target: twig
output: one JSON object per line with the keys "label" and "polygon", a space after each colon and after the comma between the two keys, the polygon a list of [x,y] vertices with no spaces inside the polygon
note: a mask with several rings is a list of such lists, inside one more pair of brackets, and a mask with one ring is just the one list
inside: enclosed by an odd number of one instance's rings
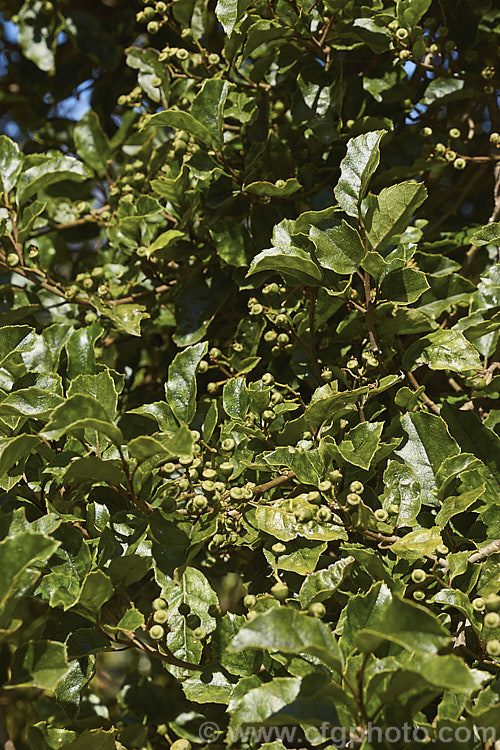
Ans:
{"label": "twig", "polygon": [[[440,408],[426,395],[424,390],[420,395],[424,403],[435,413],[439,415],[440,413]],[[406,376],[409,381],[416,391],[420,388],[419,383],[411,372],[406,372]]]}
{"label": "twig", "polygon": [[280,485],[291,479],[295,477],[295,473],[292,471],[288,471],[276,478],[266,483],[259,485],[255,486],[252,490],[254,497],[262,494],[268,490]]}
{"label": "twig", "polygon": [[374,323],[374,314],[375,306],[371,298],[370,275],[366,270],[363,275],[363,283],[365,295],[365,299],[366,313],[365,318],[368,330],[368,334],[371,351],[375,354],[378,354],[380,350],[376,341]]}
{"label": "twig", "polygon": [[485,546],[470,555],[468,559],[468,563],[474,563],[481,562],[489,556],[496,553],[500,552],[500,538],[491,542]]}

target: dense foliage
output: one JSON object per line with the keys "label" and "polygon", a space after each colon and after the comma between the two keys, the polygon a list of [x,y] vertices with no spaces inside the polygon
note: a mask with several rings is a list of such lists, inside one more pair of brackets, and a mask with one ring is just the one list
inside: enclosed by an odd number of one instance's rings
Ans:
{"label": "dense foliage", "polygon": [[[254,727],[297,727],[287,747],[332,747],[329,728],[420,727],[443,748],[442,728],[471,730],[463,748],[488,747],[473,727],[492,727],[500,737],[500,411],[499,407],[500,246],[499,59],[500,10],[494,0],[266,0],[86,1],[4,0],[0,63],[0,267],[0,618],[1,736],[23,750],[145,748],[224,746],[283,748],[281,739],[234,732]],[[72,116],[86,90],[93,107],[75,122]],[[401,747],[388,736],[382,747]],[[363,749],[381,746],[367,737]]]}

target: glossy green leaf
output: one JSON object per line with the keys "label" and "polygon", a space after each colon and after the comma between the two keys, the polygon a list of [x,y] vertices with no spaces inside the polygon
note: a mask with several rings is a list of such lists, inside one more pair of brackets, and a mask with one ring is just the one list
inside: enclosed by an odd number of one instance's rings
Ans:
{"label": "glossy green leaf", "polygon": [[395,643],[410,651],[435,653],[450,642],[451,638],[447,629],[441,624],[437,618],[421,606],[395,596],[377,623],[372,627],[368,626],[358,632],[355,638],[358,645],[363,651],[370,651],[376,649],[379,644],[385,640]]}
{"label": "glossy green leaf", "polygon": [[120,430],[109,421],[99,401],[91,395],[75,394],[54,410],[48,423],[42,432],[42,436],[50,440],[58,440],[64,433],[81,429],[93,429],[106,434],[115,444],[121,444],[123,438]]}
{"label": "glossy green leaf", "polygon": [[427,556],[435,553],[436,547],[442,543],[442,539],[440,533],[440,529],[436,527],[425,529],[418,529],[410,532],[391,545],[391,550],[399,557],[411,561],[421,560]]}
{"label": "glossy green leaf", "polygon": [[455,456],[459,453],[459,447],[447,430],[445,422],[438,416],[419,412],[404,415],[401,420],[402,427],[407,437],[401,447],[396,450],[396,454],[411,468],[417,477],[422,490],[422,499],[426,504],[437,505],[436,490],[436,475],[443,462],[448,458]]}
{"label": "glossy green leaf", "polygon": [[406,351],[403,357],[403,365],[405,369],[412,370],[419,365],[426,364],[431,370],[447,370],[460,373],[465,370],[482,368],[478,350],[458,331],[440,329],[427,335],[412,344]]}
{"label": "glossy green leaf", "polygon": [[421,506],[420,494],[421,489],[417,474],[410,465],[392,460],[388,464],[383,476],[385,488],[383,499],[383,507],[390,512],[395,505],[398,509],[395,520],[399,527],[416,525]]}
{"label": "glossy green leaf", "polygon": [[229,84],[221,79],[207,79],[193,101],[190,112],[170,109],[152,115],[144,121],[143,127],[170,127],[185,130],[204,143],[216,148],[220,147],[222,142],[223,110],[229,89]]}
{"label": "glossy green leaf", "polygon": [[248,395],[244,378],[232,378],[224,385],[223,394],[223,403],[226,414],[234,419],[243,420],[245,416],[248,406]]}
{"label": "glossy green leaf", "polygon": [[34,195],[55,183],[65,180],[69,180],[75,182],[81,182],[91,177],[91,173],[80,161],[73,157],[67,156],[53,156],[45,159],[38,164],[27,169],[22,173],[18,181],[17,192],[17,200],[19,205],[23,205]]}
{"label": "glossy green leaf", "polygon": [[196,407],[196,397],[197,391],[196,374],[199,363],[208,350],[208,343],[200,343],[189,347],[177,354],[168,369],[168,378],[165,388],[165,394],[168,403],[179,422],[190,423],[195,413]]}
{"label": "glossy green leaf", "polygon": [[379,446],[382,432],[384,426],[382,422],[373,423],[367,422],[362,422],[347,432],[343,440],[338,444],[338,450],[343,459],[349,463],[364,469],[369,469],[374,456]]}
{"label": "glossy green leaf", "polygon": [[248,648],[259,648],[278,651],[290,654],[308,654],[316,657],[332,668],[338,670],[342,662],[342,658],[336,641],[328,627],[320,621],[287,608],[279,607],[270,610],[264,614],[253,619],[242,628],[229,646],[229,651],[234,652],[243,651]]}
{"label": "glossy green leaf", "polygon": [[425,274],[413,268],[402,268],[389,272],[383,279],[380,289],[381,295],[393,302],[401,304],[412,304],[418,300],[429,287]]}
{"label": "glossy green leaf", "polygon": [[302,608],[308,607],[312,602],[328,600],[349,574],[354,561],[354,557],[348,556],[339,560],[332,564],[327,568],[321,569],[305,578],[299,592],[299,597]]}
{"label": "glossy green leaf", "polygon": [[500,222],[494,222],[484,226],[473,234],[471,238],[471,242],[478,247],[489,244],[498,244],[500,241]]}
{"label": "glossy green leaf", "polygon": [[23,160],[23,156],[20,151],[18,145],[6,135],[0,135],[0,185],[3,191],[7,193],[15,186],[22,168]]}
{"label": "glossy green leaf", "polygon": [[41,71],[52,71],[55,64],[55,51],[56,41],[54,37],[53,20],[41,0],[34,0],[34,2],[24,3],[19,12],[19,32],[18,43],[25,57],[32,61]]}
{"label": "glossy green leaf", "polygon": [[241,16],[242,16],[249,4],[249,0],[218,0],[215,10],[216,15],[226,34],[231,34],[235,25]]}
{"label": "glossy green leaf", "polygon": [[357,217],[360,210],[360,204],[367,191],[370,179],[377,168],[380,158],[379,145],[386,131],[381,130],[367,133],[351,139],[348,143],[346,155],[341,163],[341,176],[335,190],[335,196],[341,207],[349,216]]}
{"label": "glossy green leaf", "polygon": [[11,685],[35,687],[45,689],[54,689],[69,670],[66,654],[66,649],[63,643],[47,641],[30,641],[15,652],[12,663],[11,672]]}
{"label": "glossy green leaf", "polygon": [[73,132],[74,139],[77,152],[84,162],[98,174],[103,175],[106,169],[106,163],[110,156],[110,150],[109,141],[101,126],[98,115],[94,111],[89,110],[76,125]]}
{"label": "glossy green leaf", "polygon": [[359,233],[344,220],[340,225],[329,229],[321,230],[317,227],[311,226],[309,234],[315,246],[317,257],[320,265],[340,274],[353,274],[360,264],[365,252]]}
{"label": "glossy green leaf", "polygon": [[372,250],[382,252],[388,245],[392,237],[404,231],[407,227],[415,211],[425,200],[427,196],[427,191],[423,183],[403,182],[383,189],[378,195],[368,195],[363,206],[366,235]]}

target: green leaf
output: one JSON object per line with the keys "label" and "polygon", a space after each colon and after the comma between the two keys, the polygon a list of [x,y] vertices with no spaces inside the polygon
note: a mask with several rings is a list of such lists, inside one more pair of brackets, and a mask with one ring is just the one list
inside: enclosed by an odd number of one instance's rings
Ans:
{"label": "green leaf", "polygon": [[480,370],[482,365],[478,351],[465,337],[462,333],[452,330],[445,330],[439,329],[414,342],[406,351],[403,356],[403,367],[407,370],[412,370],[425,363],[431,370],[446,370],[461,373],[465,370],[475,369]]}
{"label": "green leaf", "polygon": [[355,646],[357,633],[367,627],[376,628],[379,622],[383,620],[386,612],[392,601],[391,591],[385,583],[377,582],[365,593],[361,593],[351,596],[341,614],[338,623],[338,629],[341,634],[339,644],[344,654],[349,654]]}
{"label": "green leaf", "polygon": [[145,621],[144,616],[141,612],[134,608],[130,608],[122,617],[117,624],[117,628],[123,631],[133,632],[139,628],[143,625]]}
{"label": "green leaf", "polygon": [[464,452],[470,453],[476,456],[487,466],[500,485],[500,436],[481,422],[477,415],[471,412],[459,409],[446,402],[443,406],[441,414],[447,425],[448,430]]}
{"label": "green leaf", "polygon": [[493,222],[495,223],[487,224],[475,232],[470,239],[471,243],[479,247],[489,244],[494,244],[498,245],[500,242],[500,222]]}
{"label": "green leaf", "polygon": [[35,0],[31,2],[26,2],[19,11],[19,17],[18,26],[19,30],[18,43],[25,57],[30,60],[42,71],[52,71],[55,64],[55,59],[54,55],[56,43],[53,33],[53,18],[45,10],[43,0]]}
{"label": "green leaf", "polygon": [[456,693],[464,691],[475,691],[481,687],[482,681],[477,672],[469,669],[465,663],[459,657],[452,655],[436,655],[420,651],[411,655],[401,665],[403,669],[413,672],[422,677],[432,685]]}
{"label": "green leaf", "polygon": [[279,197],[285,197],[293,194],[301,188],[300,182],[295,178],[289,178],[283,181],[283,185],[265,181],[257,181],[244,185],[242,189],[244,192],[262,196]]}
{"label": "green leaf", "polygon": [[35,435],[22,434],[11,438],[0,438],[0,477],[7,472],[22,459],[25,458],[40,445],[40,439]]}
{"label": "green leaf", "polygon": [[443,101],[464,89],[464,80],[456,78],[439,76],[431,80],[425,91],[420,103],[427,107],[436,103],[444,103]]}
{"label": "green leaf", "polygon": [[391,549],[397,556],[412,562],[423,559],[428,555],[434,554],[437,546],[442,543],[439,527],[433,527],[429,529],[420,529],[410,532],[393,544],[391,545]]}
{"label": "green leaf", "polygon": [[87,574],[83,581],[77,603],[79,609],[83,609],[87,616],[97,619],[101,608],[113,595],[114,589],[111,579],[101,570],[94,570]]}
{"label": "green leaf", "polygon": [[223,109],[229,90],[229,84],[221,79],[206,79],[193,101],[190,112],[186,112],[170,109],[147,117],[142,124],[142,128],[155,127],[170,127],[187,131],[195,138],[215,148],[220,148],[222,144]]}
{"label": "green leaf", "polygon": [[147,310],[145,305],[134,303],[109,306],[104,304],[99,300],[94,299],[93,304],[100,313],[108,318],[115,323],[117,329],[133,336],[141,337],[141,322],[145,319],[149,318],[150,314]]}
{"label": "green leaf", "polygon": [[4,539],[0,543],[0,565],[2,572],[0,579],[0,608],[4,608],[9,598],[19,593],[25,593],[22,584],[22,577],[27,568],[34,568],[33,584],[41,573],[36,568],[36,564],[48,560],[60,545],[59,541],[40,534],[26,531]]}
{"label": "green leaf", "polygon": [[[167,100],[167,96],[170,89],[170,83],[168,70],[164,64],[159,61],[159,52],[155,49],[149,48],[131,47],[126,50],[127,56],[127,66],[138,70],[138,80],[139,84],[153,102],[161,102],[165,105]],[[162,83],[158,86],[157,83],[158,77]]]}
{"label": "green leaf", "polygon": [[364,469],[369,469],[374,456],[380,444],[380,439],[384,425],[383,422],[372,423],[368,422],[362,422],[347,432],[344,438],[338,446],[338,450],[343,459],[349,463]]}
{"label": "green leaf", "polygon": [[224,30],[227,35],[231,34],[235,25],[244,13],[250,2],[250,0],[218,0],[215,10],[215,13]]}
{"label": "green leaf", "polygon": [[71,379],[81,374],[93,374],[97,371],[95,361],[94,345],[97,340],[104,331],[96,321],[89,326],[77,330],[72,333],[65,345],[66,350],[68,357],[68,377]]}
{"label": "green leaf", "polygon": [[412,268],[401,268],[390,272],[384,278],[380,287],[380,291],[382,296],[391,301],[401,304],[411,304],[418,300],[421,296],[429,287],[425,274],[422,272]]}
{"label": "green leaf", "polygon": [[231,266],[242,267],[248,265],[246,253],[246,246],[249,242],[248,232],[240,225],[233,221],[227,221],[223,219],[219,219],[210,230],[211,236],[215,244],[216,250],[219,257]]}
{"label": "green leaf", "polygon": [[10,685],[15,686],[26,686],[44,689],[54,689],[70,669],[66,659],[66,649],[63,643],[48,641],[30,641],[17,650],[12,658]]}
{"label": "green leaf", "polygon": [[23,163],[23,156],[19,149],[18,145],[5,135],[0,135],[0,186],[3,192],[8,193],[16,185]]}
{"label": "green leaf", "polygon": [[34,418],[42,418],[62,403],[62,398],[55,393],[35,387],[24,389],[20,389],[7,395],[0,404],[0,415],[4,415],[17,414]]}
{"label": "green leaf", "polygon": [[269,564],[278,570],[282,570],[291,571],[303,575],[313,573],[321,556],[325,551],[328,543],[324,542],[311,541],[298,538],[289,542],[286,546],[286,551],[277,555],[272,550],[264,549],[263,552]]}
{"label": "green leaf", "polygon": [[177,354],[168,369],[168,380],[165,386],[166,399],[178,421],[189,424],[195,415],[197,390],[196,375],[198,365],[207,352],[209,344],[205,342],[196,344],[185,349]]}
{"label": "green leaf", "polygon": [[226,414],[236,420],[244,420],[249,401],[244,378],[232,378],[224,385],[223,394],[223,404]]}
{"label": "green leaf", "polygon": [[[218,604],[218,599],[202,572],[192,567],[187,567],[179,578],[178,582],[166,581],[162,591],[162,596],[168,603],[168,625],[170,630],[167,636],[167,644],[171,652],[178,658],[196,664],[200,662],[203,647],[203,643],[194,634],[194,629],[199,625],[205,629],[208,634],[215,630],[216,620],[209,612]],[[181,605],[187,606],[189,614],[183,614],[178,610]],[[194,616],[197,624],[191,623],[189,615]]]}
{"label": "green leaf", "polygon": [[348,142],[346,155],[341,163],[341,176],[335,190],[335,197],[342,208],[349,216],[358,217],[360,210],[360,204],[366,193],[370,179],[376,170],[379,163],[380,155],[379,148],[381,140],[387,131],[379,130],[360,135]]}
{"label": "green leaf", "polygon": [[331,525],[321,524],[313,520],[309,525],[298,523],[293,512],[285,505],[279,506],[260,505],[256,510],[255,517],[255,524],[258,529],[281,541],[289,542],[299,537],[303,537],[309,540],[324,541],[329,541],[337,539],[346,539],[347,535],[344,528],[333,523]]}
{"label": "green leaf", "polygon": [[81,182],[91,177],[92,173],[76,158],[68,156],[57,156],[46,158],[38,164],[27,169],[21,174],[18,182],[17,201],[20,206],[24,205],[31,197],[51,185],[64,180],[68,180],[76,182]]}
{"label": "green leaf", "polygon": [[88,395],[99,401],[108,419],[113,420],[116,416],[118,397],[114,381],[108,369],[94,375],[79,375],[71,381],[70,385],[67,392],[68,397],[79,394]]}
{"label": "green leaf", "polygon": [[321,266],[340,274],[351,274],[355,272],[364,256],[365,252],[359,233],[343,220],[341,225],[323,231],[315,226],[310,227],[309,235],[316,248],[316,255]]}
{"label": "green leaf", "polygon": [[486,488],[486,484],[481,486],[464,492],[457,496],[450,496],[444,499],[443,503],[436,517],[436,525],[443,530],[452,517],[465,511],[480,497],[484,494]]}
{"label": "green leaf", "polygon": [[314,656],[337,671],[342,665],[342,657],[337,642],[328,627],[318,620],[285,607],[279,607],[270,610],[264,614],[258,616],[244,626],[230,644],[228,650],[232,652],[243,651],[248,648],[258,648],[278,651],[282,653],[308,655]]}
{"label": "green leaf", "polygon": [[410,651],[435,653],[451,641],[449,631],[428,610],[421,606],[403,599],[396,595],[384,612],[379,621],[373,625],[368,621],[366,628],[359,631],[355,638],[358,645],[363,651],[371,651],[375,649],[385,640],[395,643]]}
{"label": "green leaf", "polygon": [[431,4],[431,0],[399,0],[397,7],[397,15],[400,25],[411,28],[415,26],[425,14],[428,10]]}
{"label": "green leaf", "polygon": [[299,597],[302,608],[308,607],[312,602],[321,602],[330,598],[335,591],[342,583],[348,575],[355,560],[352,556],[348,556],[335,562],[328,567],[318,571],[306,577],[299,591]]}
{"label": "green leaf", "polygon": [[104,175],[106,170],[106,162],[110,157],[111,151],[108,139],[100,124],[99,116],[93,111],[89,109],[74,127],[73,135],[77,152],[84,162],[100,176]]}
{"label": "green leaf", "polygon": [[422,490],[422,499],[424,503],[431,505],[437,505],[436,490],[436,475],[443,461],[458,454],[460,450],[458,445],[448,432],[444,421],[440,416],[419,412],[404,415],[401,420],[402,427],[408,437],[402,446],[394,452],[415,472]]}
{"label": "green leaf", "polygon": [[105,411],[99,401],[90,395],[75,394],[54,410],[48,423],[40,435],[49,440],[57,440],[65,433],[87,428],[96,430],[105,434],[118,446],[124,441],[121,431],[107,419]]}
{"label": "green leaf", "polygon": [[[251,689],[237,702],[232,711],[230,730],[243,729],[250,726],[261,727],[269,726],[274,727],[300,725],[307,733],[308,738],[312,738],[312,727],[318,727],[317,737],[319,743],[323,738],[318,726],[335,726],[339,723],[336,705],[339,700],[343,702],[339,691],[322,672],[301,677],[278,677],[258,687]],[[267,745],[260,745],[261,749]]]}
{"label": "green leaf", "polygon": [[408,465],[392,460],[388,464],[383,476],[385,489],[382,500],[383,506],[386,510],[395,505],[399,508],[395,520],[398,527],[412,526],[416,525],[421,506],[420,496],[421,488],[415,471]]}

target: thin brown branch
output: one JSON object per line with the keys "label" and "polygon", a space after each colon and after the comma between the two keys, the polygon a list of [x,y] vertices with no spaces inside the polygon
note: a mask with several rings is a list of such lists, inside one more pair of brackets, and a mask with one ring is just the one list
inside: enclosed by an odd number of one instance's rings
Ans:
{"label": "thin brown branch", "polygon": [[[440,413],[440,408],[426,395],[425,390],[419,394],[425,404],[435,413],[439,415]],[[410,372],[406,372],[406,376],[409,381],[416,391],[421,387],[420,386],[414,375]]]}

